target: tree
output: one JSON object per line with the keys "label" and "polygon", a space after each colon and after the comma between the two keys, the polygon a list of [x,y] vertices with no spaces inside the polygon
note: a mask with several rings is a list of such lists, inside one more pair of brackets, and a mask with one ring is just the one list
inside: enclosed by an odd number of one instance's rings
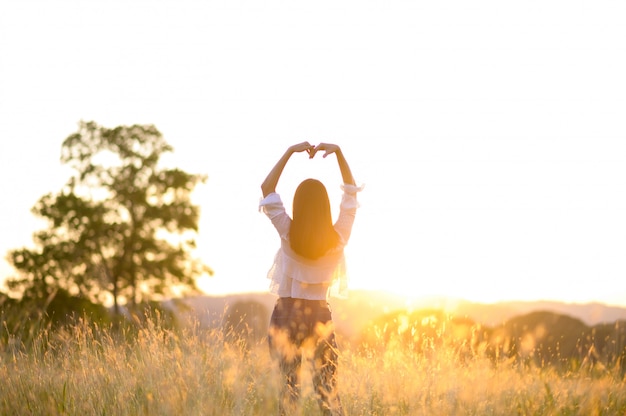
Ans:
{"label": "tree", "polygon": [[35,249],[22,248],[9,252],[9,260],[21,275],[9,280],[9,287],[31,298],[46,299],[58,290],[102,304],[113,299],[116,314],[122,301],[132,306],[170,293],[172,288],[189,291],[195,289],[195,278],[204,273],[212,273],[211,269],[192,255],[198,230],[199,207],[192,204],[191,195],[197,184],[206,181],[205,175],[190,174],[178,169],[161,168],[158,163],[162,155],[173,150],[164,140],[160,132],[152,125],[121,126],[111,129],[89,122],[80,122],[77,132],[69,136],[62,144],[61,161],[76,171],[59,193],[44,195],[33,208],[33,213],[47,220],[50,227],[34,234]]}

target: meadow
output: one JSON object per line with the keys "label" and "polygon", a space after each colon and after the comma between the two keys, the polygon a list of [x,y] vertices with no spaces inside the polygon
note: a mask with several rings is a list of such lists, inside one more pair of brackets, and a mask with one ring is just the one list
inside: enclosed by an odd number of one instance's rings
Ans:
{"label": "meadow", "polygon": [[[194,325],[179,329],[171,329],[161,323],[158,317],[142,323],[130,333],[103,328],[80,321],[69,327],[55,331],[43,330],[25,342],[5,333],[0,348],[0,415],[271,415],[277,412],[278,375],[264,340],[233,340],[220,328],[207,329]],[[460,358],[456,347],[442,345],[418,349],[400,342],[389,342],[384,347],[355,345],[346,340],[340,343],[341,352],[339,381],[342,400],[346,415],[626,415],[626,384],[620,373],[614,369],[577,365],[566,371],[509,360],[492,361],[479,347]],[[309,380],[303,376],[302,415],[319,415]]]}

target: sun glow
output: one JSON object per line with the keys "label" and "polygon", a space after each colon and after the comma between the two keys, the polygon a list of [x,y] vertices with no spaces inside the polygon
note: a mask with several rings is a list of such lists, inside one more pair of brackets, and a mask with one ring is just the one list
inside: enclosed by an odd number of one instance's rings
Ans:
{"label": "sun glow", "polygon": [[[279,243],[273,228],[256,209],[261,181],[286,147],[302,140],[336,142],[342,147],[358,183],[366,183],[351,239],[346,251],[351,288],[394,292],[411,299],[433,296],[495,302],[508,299],[625,302],[626,207],[623,115],[626,110],[624,1],[587,2],[350,2],[332,5],[332,13],[314,3],[290,4],[270,0],[255,8],[229,2],[161,2],[151,9],[132,2],[95,3],[41,2],[35,14],[25,2],[0,2],[1,34],[12,42],[0,42],[1,54],[7,65],[0,65],[1,137],[7,137],[0,152],[4,194],[1,252],[31,243],[30,233],[41,228],[28,210],[41,195],[61,188],[71,173],[57,163],[60,145],[81,118],[106,125],[155,124],[175,150],[165,158],[188,172],[208,174],[208,181],[197,192],[202,208],[198,246],[215,275],[200,279],[199,286],[210,294],[268,290],[265,276]],[[296,183],[307,177],[321,178],[331,195],[333,211],[338,207],[340,177],[334,160],[304,157],[289,163],[279,184],[288,212]],[[0,282],[14,272],[0,260]]]}

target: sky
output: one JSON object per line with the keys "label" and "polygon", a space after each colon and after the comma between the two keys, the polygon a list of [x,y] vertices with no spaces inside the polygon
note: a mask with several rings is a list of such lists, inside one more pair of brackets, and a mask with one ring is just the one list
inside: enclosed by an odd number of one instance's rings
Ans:
{"label": "sky", "polygon": [[[266,274],[280,241],[270,223],[258,210],[261,182],[288,146],[303,141],[340,144],[358,183],[365,184],[350,244],[346,251],[351,288],[393,292],[412,298],[439,296],[485,302],[516,300],[550,300],[626,305],[626,3],[618,0],[440,1],[188,1],[5,1],[0,2],[0,253],[32,244],[32,233],[46,226],[29,211],[45,193],[59,191],[71,173],[59,160],[62,141],[77,130],[79,120],[92,120],[106,127],[131,124],[154,124],[174,150],[162,162],[209,177],[193,196],[202,209],[197,253],[216,273],[198,281],[207,294],[267,291]],[[339,171],[334,157],[309,159],[304,155],[293,155],[277,187],[289,211],[294,189],[303,178],[317,177],[327,185],[336,217],[341,192]],[[0,262],[0,280],[15,273],[6,262]]]}

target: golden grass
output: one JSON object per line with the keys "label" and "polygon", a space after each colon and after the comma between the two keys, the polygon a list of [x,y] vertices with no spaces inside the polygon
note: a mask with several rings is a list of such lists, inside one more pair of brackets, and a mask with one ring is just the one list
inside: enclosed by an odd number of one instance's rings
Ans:
{"label": "golden grass", "polygon": [[[110,331],[81,323],[53,334],[43,332],[26,346],[12,341],[0,343],[0,415],[271,415],[277,412],[278,375],[264,342],[250,345],[226,342],[220,330],[204,330],[196,326],[178,331],[169,330],[149,321],[131,337],[115,335]],[[444,347],[419,353],[399,344],[391,344],[385,349],[364,349],[343,345],[339,368],[340,391],[346,415],[626,415],[626,384],[616,371],[590,369],[559,373],[548,368],[524,367],[518,364],[502,362],[496,365],[479,354],[460,361],[452,349]],[[302,415],[318,415],[317,404],[312,397],[310,382],[304,378]]]}

